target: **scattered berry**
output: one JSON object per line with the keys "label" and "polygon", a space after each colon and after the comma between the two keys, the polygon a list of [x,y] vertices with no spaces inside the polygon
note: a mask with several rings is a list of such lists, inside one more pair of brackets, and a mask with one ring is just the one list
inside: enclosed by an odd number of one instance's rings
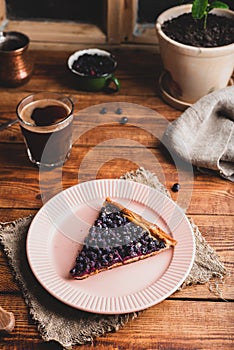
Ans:
{"label": "scattered berry", "polygon": [[171,188],[172,191],[174,192],[178,192],[180,189],[180,184],[179,183],[175,183]]}
{"label": "scattered berry", "polygon": [[118,109],[114,112],[117,114],[121,115],[122,113],[122,109],[120,108],[116,108]]}
{"label": "scattered berry", "polygon": [[100,110],[100,114],[106,114],[107,113],[107,109],[104,107]]}
{"label": "scattered berry", "polygon": [[128,118],[126,117],[122,117],[119,122],[121,124],[126,124],[128,122]]}

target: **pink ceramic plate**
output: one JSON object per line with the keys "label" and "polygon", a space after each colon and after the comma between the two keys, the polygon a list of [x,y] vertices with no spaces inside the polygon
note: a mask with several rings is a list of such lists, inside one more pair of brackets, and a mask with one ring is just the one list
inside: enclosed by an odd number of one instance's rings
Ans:
{"label": "pink ceramic plate", "polygon": [[[95,313],[111,314],[126,313],[144,309],[160,302],[175,292],[185,279],[190,271],[194,259],[195,249],[194,237],[190,224],[181,209],[171,200],[161,193],[145,185],[125,180],[96,180],[74,186],[58,194],[44,205],[35,217],[29,229],[27,240],[27,255],[32,270],[36,277],[45,289],[59,300],[73,307]],[[103,272],[80,281],[72,279],[69,274],[69,270],[73,267],[77,252],[86,233],[96,217],[106,196],[110,197],[138,213],[148,220],[156,223],[178,241],[176,247],[150,258]]]}

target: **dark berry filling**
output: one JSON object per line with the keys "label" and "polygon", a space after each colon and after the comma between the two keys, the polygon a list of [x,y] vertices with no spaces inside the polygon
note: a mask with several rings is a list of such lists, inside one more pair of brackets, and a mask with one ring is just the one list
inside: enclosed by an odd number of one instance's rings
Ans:
{"label": "dark berry filling", "polygon": [[101,55],[95,54],[87,54],[87,53],[80,56],[73,62],[72,69],[83,75],[93,77],[100,77],[108,73],[111,73],[115,68],[115,60],[110,56]]}
{"label": "dark berry filling", "polygon": [[70,272],[73,277],[82,277],[82,276],[104,268],[109,267],[117,263],[123,263],[127,260],[151,253],[152,252],[165,248],[165,243],[152,237],[141,227],[128,220],[122,213],[121,211],[112,205],[108,204],[107,206],[102,208],[100,213],[94,224],[90,229],[88,234],[84,241],[83,247],[80,253],[76,259],[76,263],[74,268]]}

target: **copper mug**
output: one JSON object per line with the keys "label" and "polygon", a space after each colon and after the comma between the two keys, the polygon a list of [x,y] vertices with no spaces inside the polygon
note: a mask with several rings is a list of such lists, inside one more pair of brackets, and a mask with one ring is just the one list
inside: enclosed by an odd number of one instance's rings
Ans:
{"label": "copper mug", "polygon": [[4,32],[0,33],[0,84],[7,87],[16,87],[25,84],[31,77],[33,69],[33,64],[31,59],[27,52],[29,45],[29,39],[24,33],[9,31],[11,32]]}

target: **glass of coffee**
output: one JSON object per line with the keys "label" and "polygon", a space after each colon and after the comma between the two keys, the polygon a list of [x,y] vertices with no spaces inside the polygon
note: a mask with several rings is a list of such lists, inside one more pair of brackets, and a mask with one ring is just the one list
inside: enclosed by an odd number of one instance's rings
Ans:
{"label": "glass of coffee", "polygon": [[49,167],[58,166],[64,164],[70,154],[72,146],[72,133],[73,111],[74,106],[71,99],[61,94],[52,92],[41,92],[25,97],[18,105],[16,109],[17,114],[20,124],[21,129],[25,142],[27,151],[30,161],[39,166],[45,166]]}

